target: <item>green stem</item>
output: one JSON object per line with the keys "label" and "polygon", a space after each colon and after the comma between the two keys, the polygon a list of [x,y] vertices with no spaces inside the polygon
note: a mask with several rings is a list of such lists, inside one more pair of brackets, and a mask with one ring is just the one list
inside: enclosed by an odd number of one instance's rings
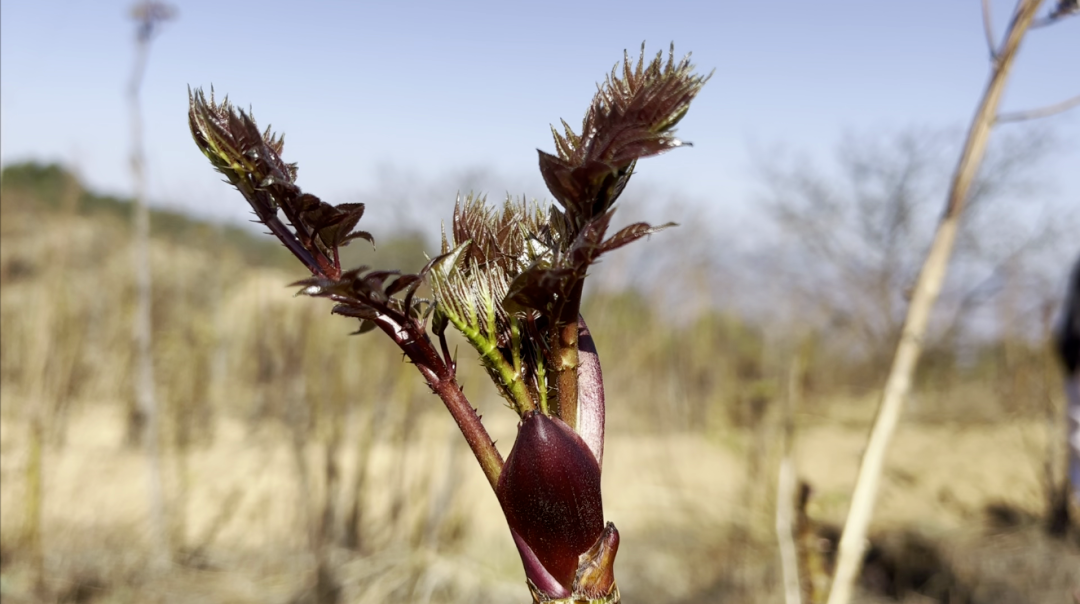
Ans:
{"label": "green stem", "polygon": [[535,373],[536,377],[536,388],[538,399],[538,406],[543,414],[550,416],[551,412],[549,408],[548,397],[548,386],[546,366],[542,352],[536,351]]}
{"label": "green stem", "polygon": [[483,362],[496,372],[517,413],[521,415],[529,411],[535,410],[536,406],[524,380],[520,369],[515,369],[505,358],[499,350],[494,340],[485,336],[478,327],[466,321],[456,313],[447,311],[446,315],[449,321],[465,336],[467,340],[479,353]]}

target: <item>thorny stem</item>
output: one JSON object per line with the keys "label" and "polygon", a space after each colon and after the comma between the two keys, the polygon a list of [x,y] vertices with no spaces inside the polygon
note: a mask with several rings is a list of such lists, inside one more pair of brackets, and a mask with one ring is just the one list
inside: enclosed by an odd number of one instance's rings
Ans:
{"label": "thorny stem", "polygon": [[[303,222],[288,204],[280,204],[282,211],[295,230],[294,241],[298,239],[302,248],[308,250],[319,249],[314,243],[314,237],[308,231]],[[328,279],[335,280],[339,279],[341,275],[340,266],[336,259],[332,260],[326,257],[325,253],[321,251],[316,255],[312,256],[315,262],[314,267],[309,266],[314,274],[320,274]],[[274,220],[280,224],[275,215]]]}
{"label": "thorny stem", "polygon": [[577,375],[576,371],[578,364],[578,331],[577,322],[564,324],[558,331],[558,336],[555,371],[556,375],[557,399],[557,412],[559,417],[573,429],[577,430]]}
{"label": "thorny stem", "polygon": [[[316,259],[300,242],[297,236],[275,216],[266,218],[260,216],[260,220],[270,229],[271,233],[281,241],[286,248],[314,274],[326,276],[326,271]],[[341,276],[338,274],[335,278]]]}
{"label": "thorny stem", "polygon": [[577,431],[578,389],[578,381],[577,368],[579,363],[578,346],[578,318],[583,288],[583,280],[578,282],[572,291],[560,318],[562,324],[557,333],[557,340],[554,344],[555,374],[555,382],[557,389],[557,415],[573,429]]}
{"label": "thorny stem", "polygon": [[464,394],[457,382],[451,359],[442,359],[427,334],[411,321],[404,327],[387,315],[380,315],[375,321],[379,328],[398,345],[423,376],[431,388],[442,400],[464,436],[493,490],[496,486],[503,466],[502,457],[482,423],[481,419]]}
{"label": "thorny stem", "polygon": [[[536,409],[536,404],[533,400],[525,383],[521,368],[507,361],[491,334],[495,332],[494,322],[495,318],[493,313],[488,317],[489,325],[486,333],[477,326],[455,314],[448,314],[447,318],[466,338],[479,354],[484,363],[498,373],[499,379],[512,399],[511,404],[519,415]],[[446,343],[444,337],[440,336],[443,340],[444,348]]]}
{"label": "thorny stem", "polygon": [[538,359],[535,364],[538,404],[538,406],[542,413],[550,416],[551,412],[549,404],[548,389],[548,385],[545,364],[542,360],[542,352],[537,352]]}
{"label": "thorny stem", "polygon": [[511,340],[510,346],[511,354],[511,363],[515,375],[519,377],[523,375],[524,369],[521,353],[521,348],[522,344],[520,319],[511,316],[508,322]]}
{"label": "thorny stem", "polygon": [[514,400],[517,412],[521,415],[527,412],[535,410],[536,405],[531,396],[526,385],[521,371],[511,366],[502,355],[496,345],[488,341],[481,340],[477,348],[483,360],[495,368],[499,373],[501,380]]}

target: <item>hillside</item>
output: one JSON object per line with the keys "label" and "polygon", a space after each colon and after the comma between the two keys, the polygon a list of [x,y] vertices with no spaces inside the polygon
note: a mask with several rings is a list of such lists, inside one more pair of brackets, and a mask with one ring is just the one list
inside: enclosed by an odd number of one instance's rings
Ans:
{"label": "hillside", "polygon": [[[49,218],[58,218],[67,215],[81,217],[107,224],[112,228],[127,228],[132,206],[131,200],[98,194],[83,187],[72,174],[57,164],[24,163],[5,166],[0,177],[0,196],[5,214],[40,215]],[[274,241],[259,235],[252,229],[195,219],[175,211],[151,208],[151,230],[155,238],[196,248],[211,249],[223,248],[236,255],[245,263],[255,266],[290,268],[291,256]]]}

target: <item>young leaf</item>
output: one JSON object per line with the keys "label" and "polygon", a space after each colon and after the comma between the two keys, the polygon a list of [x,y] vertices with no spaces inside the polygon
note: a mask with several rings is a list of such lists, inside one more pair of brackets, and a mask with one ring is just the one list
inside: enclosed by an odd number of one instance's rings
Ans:
{"label": "young leaf", "polygon": [[695,75],[688,55],[676,64],[673,44],[665,64],[660,52],[648,65],[644,64],[644,46],[635,67],[625,53],[620,77],[618,64],[600,87],[584,117],[579,136],[563,121],[565,135],[552,129],[557,155],[539,152],[541,173],[550,191],[565,209],[575,228],[579,230],[592,219],[608,210],[622,191],[633,172],[636,160],[663,152],[684,144],[674,137],[674,127],[688,111],[691,102],[710,76]]}

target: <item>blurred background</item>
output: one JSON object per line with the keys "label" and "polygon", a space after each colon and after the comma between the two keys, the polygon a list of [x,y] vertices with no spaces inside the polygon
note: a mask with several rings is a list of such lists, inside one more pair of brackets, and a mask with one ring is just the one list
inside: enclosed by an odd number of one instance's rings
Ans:
{"label": "blurred background", "polygon": [[[912,286],[939,215],[967,125],[990,72],[979,2],[591,3],[320,3],[176,1],[141,39],[130,1],[6,0],[0,7],[0,593],[9,602],[524,602],[524,576],[496,502],[450,417],[396,348],[376,333],[359,336],[322,301],[294,297],[286,284],[307,276],[287,252],[255,227],[242,197],[221,181],[189,138],[187,87],[211,87],[286,136],[285,160],[300,163],[299,186],[333,203],[363,202],[379,248],[354,243],[347,263],[416,271],[434,251],[458,192],[546,200],[534,149],[552,150],[549,123],[577,126],[599,82],[626,51],[692,53],[700,72],[716,71],[678,130],[694,146],[641,162],[615,219],[682,225],[614,254],[593,272],[585,312],[603,361],[609,400],[604,509],[623,534],[616,575],[626,602],[780,602],[783,598],[775,522],[779,460],[789,454],[807,494],[795,511],[799,544],[827,569]],[[878,499],[860,602],[1064,603],[1080,585],[1080,532],[1065,512],[1063,382],[1049,342],[1069,267],[1080,251],[1080,111],[995,128]],[[1002,104],[1006,112],[1045,106],[1076,95],[1080,18],[1029,33]],[[132,206],[138,197],[150,205],[150,355],[140,355],[132,333],[138,305]],[[506,455],[517,419],[460,345],[462,385]],[[156,411],[149,415],[135,396],[139,359],[151,359]],[[1004,31],[1013,3],[994,0],[995,32]]]}

